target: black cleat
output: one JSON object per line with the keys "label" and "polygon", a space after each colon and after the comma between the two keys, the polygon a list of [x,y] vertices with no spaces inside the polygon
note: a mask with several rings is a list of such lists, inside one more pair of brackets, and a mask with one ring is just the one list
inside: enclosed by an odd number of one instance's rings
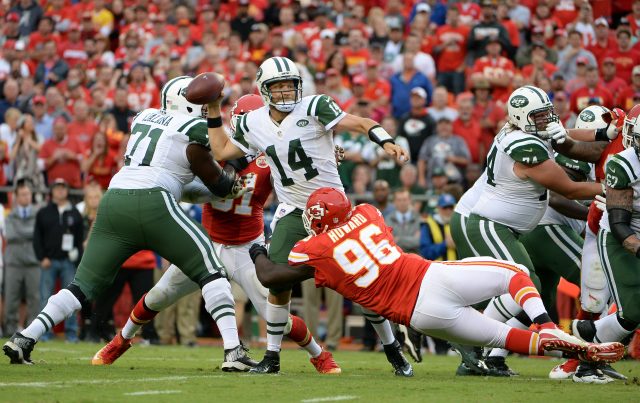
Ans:
{"label": "black cleat", "polygon": [[462,361],[456,371],[457,376],[483,376],[489,375],[489,369],[482,358],[483,354],[483,350],[482,347],[473,347],[450,342],[451,347],[461,356]]}
{"label": "black cleat", "polygon": [[571,323],[571,330],[573,335],[581,340],[588,342],[594,342],[594,339],[596,332],[594,321],[590,320],[573,320]]}
{"label": "black cleat", "polygon": [[583,383],[604,384],[609,383],[615,380],[604,374],[599,367],[601,366],[601,364],[592,362],[580,362],[578,367],[572,378],[574,382],[579,383]]}
{"label": "black cleat", "polygon": [[484,361],[489,370],[488,376],[501,377],[509,377],[518,375],[519,374],[509,368],[504,357],[495,356],[497,357],[488,356]]}
{"label": "black cleat", "polygon": [[406,350],[413,360],[418,363],[422,361],[422,354],[421,350],[422,344],[422,334],[413,329],[413,328],[402,325],[398,325],[399,332],[402,336],[404,346]]}
{"label": "black cleat", "polygon": [[391,344],[383,346],[387,359],[392,365],[396,376],[411,377],[413,376],[413,370],[411,365],[406,359],[402,353],[402,347],[397,339]]}
{"label": "black cleat", "polygon": [[597,362],[597,367],[604,375],[617,380],[627,380],[628,378],[624,375],[615,370],[609,363],[603,362]]}
{"label": "black cleat", "polygon": [[264,357],[262,361],[249,371],[250,373],[261,374],[275,373],[279,373],[280,369],[280,361],[279,352],[276,352],[267,350]]}
{"label": "black cleat", "polygon": [[258,365],[258,363],[249,356],[247,348],[241,343],[235,348],[224,351],[224,361],[221,367],[222,371],[227,372],[246,372]]}
{"label": "black cleat", "polygon": [[23,336],[21,333],[16,333],[4,344],[3,349],[4,353],[10,358],[10,364],[22,364],[33,365],[30,355],[36,343],[34,339]]}

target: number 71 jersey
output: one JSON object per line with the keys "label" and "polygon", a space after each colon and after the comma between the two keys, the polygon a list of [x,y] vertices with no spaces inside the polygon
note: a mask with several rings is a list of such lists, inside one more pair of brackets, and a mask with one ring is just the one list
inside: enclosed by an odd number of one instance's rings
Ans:
{"label": "number 71 jersey", "polygon": [[263,107],[238,117],[232,139],[233,143],[246,153],[250,153],[252,149],[265,153],[274,181],[275,192],[279,201],[304,210],[309,195],[320,187],[332,187],[342,190],[342,185],[337,169],[334,152],[334,144],[331,129],[346,115],[328,95],[305,96],[278,126],[271,118],[268,107]]}
{"label": "number 71 jersey", "polygon": [[315,282],[317,287],[328,287],[359,304],[394,322],[408,325],[412,316],[423,279],[431,262],[417,255],[405,253],[395,244],[390,228],[387,227],[379,210],[368,204],[361,204],[354,209],[350,220],[344,225],[319,235],[306,238],[295,245],[289,255],[289,266],[305,265],[315,267]]}

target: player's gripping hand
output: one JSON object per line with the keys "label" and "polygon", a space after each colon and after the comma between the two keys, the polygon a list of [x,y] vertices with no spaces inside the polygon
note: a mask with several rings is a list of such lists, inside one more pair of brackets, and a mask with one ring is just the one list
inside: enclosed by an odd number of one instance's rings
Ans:
{"label": "player's gripping hand", "polygon": [[403,164],[409,161],[410,155],[408,151],[398,145],[391,142],[387,142],[383,144],[383,148],[386,153],[391,156],[394,157],[399,164]]}
{"label": "player's gripping hand", "polygon": [[341,162],[344,160],[345,156],[345,152],[344,148],[338,145],[335,145],[334,149],[334,153],[337,165],[340,166]]}
{"label": "player's gripping hand", "polygon": [[243,196],[246,192],[254,190],[249,185],[252,181],[254,176],[253,172],[245,175],[240,176],[236,176],[236,179],[232,187],[231,191],[227,197],[229,199],[234,199]]}
{"label": "player's gripping hand", "polygon": [[249,254],[251,259],[254,265],[259,255],[260,256],[261,255],[267,256],[268,254],[267,248],[263,245],[261,244],[255,243],[250,247]]}
{"label": "player's gripping hand", "polygon": [[617,138],[622,129],[626,117],[626,113],[622,109],[618,108],[614,108],[610,111],[602,115],[603,120],[608,124],[604,129],[604,133],[609,140],[613,140]]}
{"label": "player's gripping hand", "polygon": [[547,134],[547,138],[554,141],[558,144],[562,144],[566,140],[567,132],[561,122],[552,122],[547,125],[546,130]]}
{"label": "player's gripping hand", "polygon": [[596,208],[597,208],[601,211],[606,212],[606,200],[605,196],[601,195],[596,195],[594,201]]}

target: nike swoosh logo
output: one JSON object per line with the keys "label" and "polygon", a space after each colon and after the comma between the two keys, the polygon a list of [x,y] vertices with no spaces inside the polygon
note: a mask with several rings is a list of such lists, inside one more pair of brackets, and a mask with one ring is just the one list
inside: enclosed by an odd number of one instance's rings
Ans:
{"label": "nike swoosh logo", "polygon": [[410,375],[412,373],[412,369],[410,366],[409,368],[405,370],[404,368],[402,371],[404,375]]}
{"label": "nike swoosh logo", "polygon": [[613,168],[608,169],[613,173],[616,173],[616,170]]}
{"label": "nike swoosh logo", "polygon": [[533,148],[529,148],[531,149],[523,149],[523,151],[528,152],[533,152]]}

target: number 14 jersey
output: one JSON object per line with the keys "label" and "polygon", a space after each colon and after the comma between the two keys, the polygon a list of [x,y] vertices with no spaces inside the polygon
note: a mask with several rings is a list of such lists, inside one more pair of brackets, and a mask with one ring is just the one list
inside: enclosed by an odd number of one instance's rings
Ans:
{"label": "number 14 jersey", "polygon": [[379,210],[368,204],[361,204],[354,209],[350,220],[344,225],[319,235],[306,238],[298,242],[289,254],[289,262],[290,266],[307,265],[315,268],[315,282],[317,287],[328,287],[366,308],[394,322],[409,325],[424,276],[431,262],[417,255],[405,253],[394,243],[391,229],[387,227]]}
{"label": "number 14 jersey", "polygon": [[232,139],[233,143],[246,153],[250,153],[252,149],[265,153],[274,181],[274,187],[278,200],[304,210],[308,198],[312,192],[322,187],[332,187],[342,190],[342,186],[338,173],[334,153],[334,143],[331,129],[347,114],[327,95],[305,96],[278,126],[271,118],[268,107],[263,107],[238,117]]}

